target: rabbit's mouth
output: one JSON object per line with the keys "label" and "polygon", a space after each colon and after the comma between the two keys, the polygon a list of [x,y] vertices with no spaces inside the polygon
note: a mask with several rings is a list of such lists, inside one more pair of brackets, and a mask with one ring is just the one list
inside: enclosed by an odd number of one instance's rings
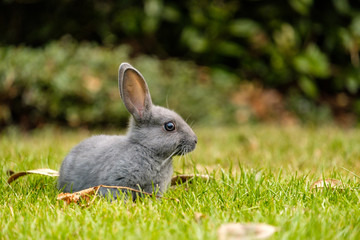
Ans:
{"label": "rabbit's mouth", "polygon": [[191,145],[180,145],[177,149],[177,150],[174,155],[184,155],[194,150],[196,146],[197,145],[193,144]]}

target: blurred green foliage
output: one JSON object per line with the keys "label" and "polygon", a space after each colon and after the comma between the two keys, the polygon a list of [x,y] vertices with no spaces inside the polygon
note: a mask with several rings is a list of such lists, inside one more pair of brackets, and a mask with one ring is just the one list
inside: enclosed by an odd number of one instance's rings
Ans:
{"label": "blurred green foliage", "polygon": [[[0,45],[28,45],[32,47],[44,47],[44,52],[38,49],[3,47],[1,56],[9,61],[16,61],[15,66],[20,66],[20,62],[27,62],[28,67],[24,66],[21,73],[3,70],[2,74],[16,76],[16,82],[24,82],[24,92],[31,91],[26,88],[25,79],[31,79],[42,90],[48,87],[45,83],[51,79],[55,83],[48,89],[54,97],[51,101],[68,102],[69,108],[62,114],[53,102],[46,117],[61,116],[61,121],[71,118],[89,118],[91,110],[88,104],[94,100],[84,93],[80,93],[79,86],[87,72],[102,79],[115,79],[114,68],[120,62],[134,57],[134,65],[148,72],[150,76],[160,76],[160,65],[169,66],[168,72],[174,72],[176,82],[166,82],[170,77],[164,77],[163,84],[171,94],[179,94],[170,87],[178,84],[180,89],[188,87],[187,77],[198,78],[201,71],[192,63],[185,62],[190,60],[198,65],[210,67],[209,73],[214,84],[191,88],[183,94],[193,94],[189,100],[197,100],[202,102],[195,113],[195,119],[201,119],[201,116],[225,115],[210,106],[218,106],[217,99],[226,96],[229,88],[235,88],[241,80],[259,82],[266,87],[276,88],[289,98],[288,107],[300,116],[311,116],[316,114],[319,104],[326,114],[319,114],[325,116],[342,112],[360,113],[359,91],[360,87],[360,1],[342,0],[317,1],[313,0],[243,0],[217,1],[203,0],[169,1],[155,0],[131,1],[91,0],[5,0],[0,3]],[[48,43],[65,35],[70,35],[77,41],[93,42],[106,48],[70,45],[63,47]],[[111,105],[101,102],[105,99],[96,104],[104,104],[104,109],[94,115],[99,122],[103,121]],[[159,61],[159,59],[176,57],[187,61]],[[206,98],[207,104],[202,103],[210,91],[216,100]],[[99,55],[90,57],[88,62],[84,63],[86,53]],[[100,91],[94,95],[98,99],[105,96],[105,92]],[[83,113],[73,110],[75,100]],[[150,64],[157,64],[158,73],[151,74],[154,70]],[[79,93],[80,100],[67,95]],[[154,61],[150,61],[144,54],[155,56]],[[209,103],[210,114],[203,111]],[[119,50],[119,45],[128,47],[125,51]],[[139,59],[148,59],[144,67]],[[233,110],[230,104],[226,113],[230,114]],[[348,99],[345,103],[340,101],[344,95]],[[181,110],[185,104],[174,104]],[[52,62],[56,69],[52,70],[48,62]],[[116,115],[114,119],[119,119],[120,113],[111,113]],[[9,67],[1,63],[1,69]],[[36,101],[30,95],[28,101]],[[192,84],[198,84],[194,78]],[[45,76],[40,73],[45,70]]]}
{"label": "blurred green foliage", "polygon": [[[95,46],[87,43],[79,44],[65,37],[62,41],[48,44],[44,48],[12,47],[0,47],[0,79],[0,126],[12,124],[18,124],[27,129],[40,126],[47,123],[56,123],[75,127],[79,125],[93,127],[104,126],[125,127],[129,118],[129,114],[121,103],[117,84],[119,64],[130,59],[129,54],[129,47],[122,45],[112,49]],[[194,63],[169,59],[165,61],[144,55],[140,55],[130,60],[130,61],[147,79],[154,103],[176,109],[183,117],[202,122],[228,122],[232,121],[231,110],[232,106],[226,96],[230,91],[233,85],[230,81],[235,81],[234,76],[220,69],[198,68]],[[215,81],[219,75],[229,83],[224,85],[222,81]]]}

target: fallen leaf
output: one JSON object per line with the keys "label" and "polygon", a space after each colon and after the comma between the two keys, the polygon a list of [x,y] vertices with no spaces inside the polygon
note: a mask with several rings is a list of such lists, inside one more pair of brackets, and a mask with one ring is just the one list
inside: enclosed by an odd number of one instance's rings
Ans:
{"label": "fallen leaf", "polygon": [[74,203],[79,203],[80,200],[84,200],[87,203],[89,203],[90,199],[90,197],[96,195],[100,186],[96,186],[98,187],[94,187],[82,190],[77,192],[71,193],[60,193],[57,198],[57,200],[62,200],[66,202],[67,204]]}
{"label": "fallen leaf", "polygon": [[199,178],[205,181],[206,181],[213,179],[208,175],[179,175],[172,177],[171,182],[171,186],[176,185],[183,184],[183,183],[192,181],[195,178]]}
{"label": "fallen leaf", "polygon": [[10,176],[14,174],[16,172],[12,171],[14,170],[8,169],[6,172],[8,176]]}
{"label": "fallen leaf", "polygon": [[194,217],[195,221],[199,223],[200,222],[204,219],[207,218],[205,217],[207,216],[202,213],[198,212],[194,212]]}
{"label": "fallen leaf", "polygon": [[59,172],[51,169],[37,169],[35,170],[31,170],[15,173],[11,175],[8,179],[8,184],[12,183],[14,181],[18,178],[22,176],[24,176],[30,174],[34,174],[50,176],[54,177],[59,176]]}
{"label": "fallen leaf", "polygon": [[251,223],[244,224],[238,223],[231,223],[227,224],[224,224],[219,227],[218,232],[218,240],[250,240],[264,239],[268,238],[274,234],[277,230],[277,228],[271,225],[265,224],[259,223],[261,224]]}
{"label": "fallen leaf", "polygon": [[[61,193],[58,195],[57,200],[62,200],[66,202],[67,204],[74,203],[78,203],[81,201],[85,201],[88,205],[90,202],[90,197],[92,196],[96,196],[98,191],[102,187],[107,188],[111,188],[122,189],[143,194],[144,195],[153,196],[153,194],[152,194],[134,189],[127,187],[120,186],[116,186],[98,185],[100,186],[93,187],[76,192],[72,193]],[[179,200],[175,198],[167,198],[155,195],[157,196],[154,197],[163,199],[174,200],[178,202],[179,202]]]}
{"label": "fallen leaf", "polygon": [[340,180],[332,179],[321,179],[315,182],[311,185],[310,190],[323,190],[324,188],[339,189],[344,189],[344,185],[343,184]]}

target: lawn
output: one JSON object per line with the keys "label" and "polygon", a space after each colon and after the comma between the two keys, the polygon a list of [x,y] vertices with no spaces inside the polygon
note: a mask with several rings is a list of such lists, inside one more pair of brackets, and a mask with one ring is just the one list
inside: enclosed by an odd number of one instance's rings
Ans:
{"label": "lawn", "polygon": [[[282,127],[274,125],[246,125],[237,127],[225,128],[201,127],[195,128],[199,141],[197,149],[185,157],[173,159],[175,174],[210,174],[214,179],[210,181],[197,180],[170,189],[165,195],[166,199],[156,200],[150,197],[134,203],[121,201],[111,202],[98,197],[87,207],[57,201],[56,178],[31,175],[20,178],[9,186],[6,182],[7,178],[6,171],[11,169],[17,172],[28,169],[47,168],[58,170],[63,158],[74,145],[86,137],[99,131],[73,131],[51,128],[23,134],[15,129],[9,129],[1,133],[0,140],[1,181],[0,188],[0,239],[176,239],[217,239],[217,230],[222,224],[231,222],[250,223],[264,223],[276,226],[279,230],[269,239],[360,239],[359,181],[360,169],[360,129],[342,129],[332,126],[315,128],[294,126],[290,127]],[[344,189],[327,188],[322,191],[310,190],[311,184],[320,178],[332,178],[342,181]],[[169,199],[174,197],[180,201]]]}

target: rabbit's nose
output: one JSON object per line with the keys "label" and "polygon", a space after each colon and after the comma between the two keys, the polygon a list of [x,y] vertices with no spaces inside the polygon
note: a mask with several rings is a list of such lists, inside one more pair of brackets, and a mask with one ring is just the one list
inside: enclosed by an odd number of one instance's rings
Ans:
{"label": "rabbit's nose", "polygon": [[198,141],[197,137],[195,137],[194,142],[196,145]]}

